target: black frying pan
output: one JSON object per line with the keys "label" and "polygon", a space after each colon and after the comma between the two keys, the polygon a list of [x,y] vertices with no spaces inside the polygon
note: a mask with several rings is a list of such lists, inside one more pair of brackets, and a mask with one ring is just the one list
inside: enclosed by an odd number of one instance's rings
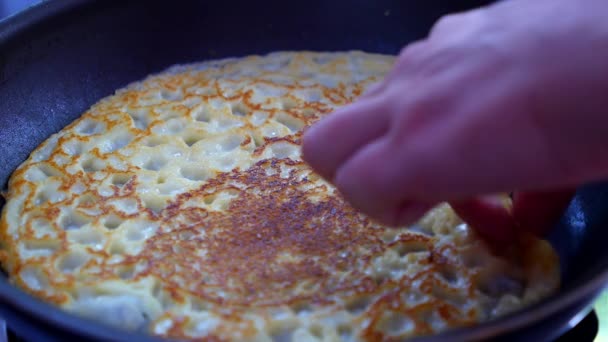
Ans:
{"label": "black frying pan", "polygon": [[[484,1],[422,1],[388,0],[224,1],[103,1],[51,0],[0,23],[0,182],[5,185],[9,176],[37,145],[75,119],[93,103],[128,83],[177,63],[184,63],[222,57],[293,49],[330,50],[362,49],[367,51],[396,54],[408,42],[423,37],[437,18],[447,13],[481,5]],[[558,294],[535,306],[502,319],[466,329],[454,330],[432,338],[456,340],[487,339],[540,341],[554,339],[586,313],[592,300],[608,280],[608,184],[596,184],[581,188],[550,238],[560,255],[563,272],[563,288]],[[31,341],[80,339],[134,341],[151,339],[143,335],[128,334],[72,316],[30,297],[8,283],[5,277],[0,277],[0,314],[19,335]]]}

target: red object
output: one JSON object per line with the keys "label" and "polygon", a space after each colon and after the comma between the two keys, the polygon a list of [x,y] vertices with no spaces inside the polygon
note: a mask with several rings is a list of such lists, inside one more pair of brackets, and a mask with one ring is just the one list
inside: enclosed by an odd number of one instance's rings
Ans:
{"label": "red object", "polygon": [[553,227],[564,211],[575,193],[573,189],[545,192],[517,192],[512,195],[510,203],[506,198],[499,196],[479,197],[467,200],[450,202],[450,204],[459,216],[479,233],[483,237],[493,242],[510,242],[517,236],[519,232],[526,231],[540,236],[546,233]]}

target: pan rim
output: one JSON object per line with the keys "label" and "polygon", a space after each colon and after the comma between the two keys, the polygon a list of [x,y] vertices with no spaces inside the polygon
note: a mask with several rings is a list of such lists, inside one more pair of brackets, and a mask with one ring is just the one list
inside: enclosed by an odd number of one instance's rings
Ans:
{"label": "pan rim", "polygon": [[49,1],[44,0],[34,4],[19,12],[13,14],[1,20],[0,21],[0,46],[4,45],[8,43],[28,29],[43,22],[46,19],[51,18],[61,13],[64,13],[80,5],[93,2],[88,0],[71,0]]}
{"label": "pan rim", "polygon": [[[547,317],[571,306],[587,297],[592,296],[608,284],[608,268],[601,272],[581,278],[577,285],[557,294],[553,299],[537,304],[520,312],[492,321],[465,328],[458,328],[446,331],[436,335],[418,338],[417,341],[471,340],[488,339],[518,329],[528,327]],[[156,337],[140,333],[134,333],[111,328],[101,323],[71,314],[57,307],[41,301],[9,283],[8,279],[1,279],[0,284],[0,301],[11,306],[16,312],[32,315],[35,319],[76,334],[96,339],[132,341],[144,340],[149,341],[161,340]],[[98,2],[97,0],[56,0],[40,2],[19,13],[0,21],[0,49],[28,30],[46,20],[51,19],[81,6]]]}
{"label": "pan rim", "polygon": [[[58,307],[42,301],[13,285],[9,281],[3,270],[0,279],[0,302],[4,306],[10,306],[9,310],[19,315],[25,314],[33,317],[35,321],[43,322],[65,331],[94,340],[119,341],[164,341],[158,337],[116,329],[95,321],[74,315]],[[0,51],[4,51],[3,47],[9,46],[14,40],[31,29],[49,19],[55,18],[72,10],[98,1],[92,0],[56,0],[52,1],[43,1],[33,5],[19,12],[0,20]],[[10,317],[1,317],[8,322],[10,328]]]}

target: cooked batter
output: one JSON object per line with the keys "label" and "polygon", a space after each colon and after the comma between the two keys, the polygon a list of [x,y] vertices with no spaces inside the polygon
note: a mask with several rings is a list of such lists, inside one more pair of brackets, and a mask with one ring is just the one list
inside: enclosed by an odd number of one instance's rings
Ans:
{"label": "cooked batter", "polygon": [[432,210],[415,227],[385,228],[352,209],[329,184],[320,179],[300,158],[301,130],[330,112],[353,101],[390,69],[394,57],[356,52],[325,53],[281,52],[267,55],[178,66],[131,85],[100,101],[73,123],[38,147],[11,177],[0,228],[2,242],[1,261],[14,283],[38,297],[72,312],[127,329],[140,329],[168,338],[277,341],[349,341],[395,339],[436,333],[452,327],[474,324],[520,308],[549,295],[559,286],[558,258],[547,242],[526,237],[510,257],[493,255],[487,246],[444,204]]}

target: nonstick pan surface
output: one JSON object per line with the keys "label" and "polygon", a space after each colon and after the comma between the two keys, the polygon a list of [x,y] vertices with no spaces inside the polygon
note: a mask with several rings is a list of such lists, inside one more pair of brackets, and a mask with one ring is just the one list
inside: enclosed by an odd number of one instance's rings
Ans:
{"label": "nonstick pan surface", "polygon": [[[352,49],[395,54],[407,43],[423,37],[440,15],[480,5],[488,1],[315,0],[287,1],[106,1],[53,0],[43,3],[0,23],[0,182],[4,185],[13,171],[42,141],[71,122],[96,101],[128,83],[177,63],[186,63],[208,59],[284,50],[347,50]],[[560,255],[563,287],[559,293],[540,304],[499,320],[464,329],[454,330],[430,339],[466,340],[470,339],[539,340],[554,338],[585,312],[594,297],[608,281],[608,184],[594,184],[582,187],[550,237]],[[76,337],[100,340],[153,340],[147,336],[122,332],[72,316],[27,295],[9,284],[5,277],[0,277],[0,314],[18,334],[32,341],[59,340]]]}

